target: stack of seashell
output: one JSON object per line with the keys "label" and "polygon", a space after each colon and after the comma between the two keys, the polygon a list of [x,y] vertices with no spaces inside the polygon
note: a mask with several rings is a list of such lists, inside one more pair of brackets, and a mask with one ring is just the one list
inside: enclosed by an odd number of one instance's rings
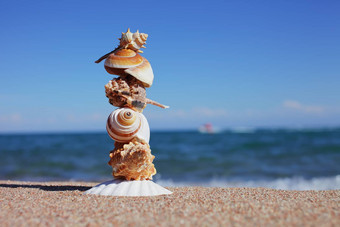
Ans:
{"label": "stack of seashell", "polygon": [[148,123],[142,112],[148,103],[164,108],[169,107],[146,98],[146,87],[151,87],[154,77],[152,69],[150,64],[146,58],[142,57],[139,53],[142,53],[141,48],[145,48],[146,40],[149,35],[137,32],[132,34],[129,28],[126,33],[122,33],[119,46],[114,50],[98,59],[95,63],[98,63],[105,59],[104,67],[109,74],[118,75],[118,77],[111,80],[105,87],[105,91],[110,103],[114,106],[119,107],[109,115],[106,128],[109,135],[115,142],[115,147],[110,153],[110,160],[108,164],[113,167],[113,176],[118,179],[129,180],[151,180],[152,176],[156,174],[156,170],[152,162],[155,157],[151,153],[149,145],[150,131]]}

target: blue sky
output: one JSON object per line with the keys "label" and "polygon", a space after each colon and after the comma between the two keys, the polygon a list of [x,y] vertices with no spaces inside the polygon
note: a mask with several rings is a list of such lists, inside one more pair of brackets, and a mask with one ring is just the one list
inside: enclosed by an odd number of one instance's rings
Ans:
{"label": "blue sky", "polygon": [[104,131],[107,115],[116,108],[109,104],[103,86],[113,77],[104,70],[103,63],[95,65],[94,61],[117,46],[120,35],[130,27],[133,33],[136,29],[149,35],[143,55],[149,60],[154,70],[155,78],[153,86],[147,90],[148,97],[171,107],[165,110],[150,105],[143,111],[152,129],[193,129],[208,121],[221,128],[240,127],[340,127],[340,3],[336,1],[212,1],[18,1],[0,1],[0,23],[1,27],[0,44],[0,132],[79,131],[87,130]]}

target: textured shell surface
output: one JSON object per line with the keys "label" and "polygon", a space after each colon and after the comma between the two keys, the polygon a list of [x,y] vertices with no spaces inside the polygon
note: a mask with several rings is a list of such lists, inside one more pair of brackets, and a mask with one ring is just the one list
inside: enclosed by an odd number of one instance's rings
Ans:
{"label": "textured shell surface", "polygon": [[106,128],[109,135],[112,139],[118,142],[128,142],[135,138],[141,139],[149,143],[150,135],[150,129],[147,120],[143,114],[135,111],[129,108],[121,108],[112,112],[109,116],[107,122]]}
{"label": "textured shell surface", "polygon": [[105,85],[105,89],[106,97],[109,98],[109,102],[114,106],[121,107],[127,107],[132,109],[138,112],[142,112],[146,105],[147,98],[146,97],[146,91],[144,86],[135,78],[131,76],[128,76],[124,78],[119,77],[114,79],[110,81]]}
{"label": "textured shell surface", "polygon": [[133,33],[130,32],[130,29],[127,29],[129,30],[126,33],[122,33],[122,37],[120,39],[120,45],[118,45],[122,48],[134,50],[134,51],[142,53],[143,52],[139,49],[141,48],[145,48],[144,44],[146,44],[146,40],[148,36],[147,34],[143,33],[139,33],[138,29],[137,32]]}
{"label": "textured shell surface", "polygon": [[139,141],[135,139],[132,141],[126,144],[115,142],[115,149],[110,152],[110,160],[108,163],[112,168],[112,175],[116,178],[122,178],[126,180],[152,180],[152,178],[157,172],[154,166],[153,161],[155,156],[151,154],[151,150],[149,144],[145,143],[145,141]]}
{"label": "textured shell surface", "polygon": [[161,186],[153,182],[148,180],[140,181],[132,181],[120,180],[117,179],[109,181],[97,185],[83,193],[85,194],[89,194],[109,196],[154,196],[161,195],[172,194],[172,192]]}

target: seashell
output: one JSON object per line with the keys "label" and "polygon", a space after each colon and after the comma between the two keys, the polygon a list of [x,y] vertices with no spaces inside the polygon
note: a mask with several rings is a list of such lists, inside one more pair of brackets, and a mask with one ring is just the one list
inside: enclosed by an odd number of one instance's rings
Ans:
{"label": "seashell", "polygon": [[153,71],[151,66],[147,59],[143,57],[134,51],[130,49],[121,49],[109,54],[105,61],[104,66],[107,72],[111,74],[118,75],[123,77],[127,75],[130,75],[142,82],[145,87],[149,87],[152,85],[154,77]]}
{"label": "seashell", "polygon": [[120,40],[120,43],[119,48],[130,49],[140,53],[142,53],[144,52],[139,49],[141,48],[145,48],[144,44],[146,44],[146,42],[145,42],[148,36],[148,34],[143,33],[139,33],[138,29],[136,33],[131,33],[129,27],[126,33],[122,33],[122,37],[118,40]]}
{"label": "seashell", "polygon": [[114,179],[116,180],[107,181],[103,183],[99,184],[83,193],[85,194],[89,194],[109,196],[152,196],[172,194],[172,192],[161,186],[151,181],[143,180],[145,181],[129,181]]}
{"label": "seashell", "polygon": [[117,75],[122,74],[127,74],[123,71],[125,71],[125,69],[137,67],[143,63],[143,57],[134,51],[129,49],[122,49],[114,52],[109,55],[106,59],[104,66],[109,73]]}
{"label": "seashell", "polygon": [[115,149],[110,152],[110,161],[107,163],[112,167],[113,171],[112,173],[115,178],[122,178],[126,180],[151,180],[152,176],[156,174],[156,170],[152,161],[154,160],[155,156],[152,155],[149,145],[143,141],[138,141],[134,139],[134,140],[126,144],[120,143],[115,142]]}
{"label": "seashell", "polygon": [[143,111],[147,104],[152,104],[162,108],[170,108],[155,101],[146,98],[146,92],[144,86],[139,83],[136,78],[132,77],[133,76],[129,76],[124,78],[119,77],[114,79],[110,81],[105,85],[105,89],[106,97],[109,98],[109,103],[114,106],[121,107],[127,107],[139,112]]}
{"label": "seashell", "polygon": [[122,37],[120,39],[120,44],[117,48],[110,52],[99,58],[95,63],[99,63],[106,58],[104,65],[105,68],[108,73],[121,76],[123,77],[127,75],[130,75],[142,82],[145,87],[149,87],[152,85],[154,77],[153,71],[151,66],[147,59],[137,54],[142,52],[139,48],[145,48],[146,40],[148,35],[144,33],[138,33],[138,29],[136,33],[131,33],[129,29],[126,33],[122,33]]}
{"label": "seashell", "polygon": [[143,63],[137,67],[132,67],[125,70],[126,73],[133,76],[134,77],[142,82],[145,87],[151,87],[151,86],[153,82],[154,76],[152,68],[149,62],[146,58],[143,57]]}
{"label": "seashell", "polygon": [[107,122],[106,128],[109,135],[112,139],[118,142],[124,143],[125,142],[130,142],[132,139],[137,138],[143,140],[147,143],[149,143],[150,136],[150,132],[149,125],[146,119],[142,113],[139,113],[129,108],[121,108],[112,112],[109,116]]}

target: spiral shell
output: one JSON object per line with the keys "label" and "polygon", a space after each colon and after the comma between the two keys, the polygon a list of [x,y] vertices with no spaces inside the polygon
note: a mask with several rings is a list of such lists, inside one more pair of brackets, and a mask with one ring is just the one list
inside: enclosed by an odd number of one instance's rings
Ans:
{"label": "spiral shell", "polygon": [[115,51],[108,56],[105,61],[104,66],[107,72],[111,74],[122,76],[130,75],[134,77],[138,80],[142,82],[145,87],[149,87],[152,85],[154,77],[153,71],[151,66],[147,59],[143,57],[134,51],[130,49],[122,49]]}
{"label": "spiral shell", "polygon": [[145,48],[144,44],[146,44],[146,42],[145,42],[148,36],[147,34],[143,33],[139,33],[138,29],[136,33],[131,33],[129,28],[128,31],[126,33],[122,33],[122,37],[120,39],[120,44],[119,46],[125,49],[130,49],[140,53],[142,53],[144,52],[139,49],[141,48]]}
{"label": "spiral shell", "polygon": [[146,119],[143,114],[137,112],[129,108],[121,108],[112,112],[109,116],[107,122],[106,128],[108,133],[111,138],[117,142],[124,143],[129,142],[135,138],[145,141],[147,143],[149,143],[150,135],[150,131],[148,123]]}

